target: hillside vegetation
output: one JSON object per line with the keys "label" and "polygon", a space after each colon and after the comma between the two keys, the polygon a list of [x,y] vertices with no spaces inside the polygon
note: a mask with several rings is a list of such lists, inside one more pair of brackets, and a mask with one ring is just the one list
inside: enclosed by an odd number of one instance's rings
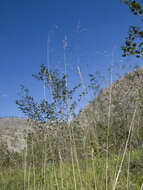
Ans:
{"label": "hillside vegetation", "polygon": [[[126,189],[137,190],[142,188],[143,180],[143,127],[142,123],[143,119],[142,113],[143,109],[143,90],[142,86],[143,82],[143,69],[140,68],[120,79],[115,82],[107,88],[103,90],[85,109],[83,109],[73,121],[68,123],[56,121],[50,124],[30,120],[27,124],[25,119],[9,118],[0,119],[0,130],[4,137],[1,142],[0,153],[0,165],[1,169],[0,176],[0,190],[17,190],[21,189],[28,190],[45,190],[49,189],[68,190],[98,189],[101,190],[114,189],[122,190]],[[15,138],[15,148],[11,149],[9,143],[11,138]],[[20,149],[16,148],[23,142]],[[31,128],[37,130],[26,130]]]}

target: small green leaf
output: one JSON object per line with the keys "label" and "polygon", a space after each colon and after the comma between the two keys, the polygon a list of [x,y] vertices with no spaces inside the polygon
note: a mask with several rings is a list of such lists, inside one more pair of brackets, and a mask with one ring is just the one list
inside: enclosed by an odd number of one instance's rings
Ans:
{"label": "small green leaf", "polygon": [[141,7],[139,3],[137,3],[136,2],[135,7],[137,10],[141,9]]}
{"label": "small green leaf", "polygon": [[134,48],[137,44],[135,43],[133,43]]}
{"label": "small green leaf", "polygon": [[143,31],[141,31],[138,33],[140,37],[143,37]]}
{"label": "small green leaf", "polygon": [[126,41],[126,45],[129,46],[132,44],[127,40]]}
{"label": "small green leaf", "polygon": [[140,51],[138,50],[135,51],[136,54],[140,54]]}
{"label": "small green leaf", "polygon": [[140,9],[139,14],[143,14],[143,10],[141,10]]}
{"label": "small green leaf", "polygon": [[131,51],[130,54],[133,55],[136,53],[133,51]]}
{"label": "small green leaf", "polygon": [[140,48],[143,44],[143,43],[142,41],[139,45]]}

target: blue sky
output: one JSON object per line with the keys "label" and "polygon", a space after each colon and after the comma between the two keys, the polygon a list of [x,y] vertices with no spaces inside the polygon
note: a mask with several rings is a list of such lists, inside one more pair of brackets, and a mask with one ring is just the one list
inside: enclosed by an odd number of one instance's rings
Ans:
{"label": "blue sky", "polygon": [[[131,13],[127,6],[120,2],[120,0],[101,0],[103,1],[95,0],[25,0],[21,1],[17,0],[6,0],[4,1],[0,1],[0,117],[9,116],[24,116],[17,108],[15,101],[18,97],[19,88],[20,84],[23,84],[30,89],[31,94],[36,97],[42,97],[42,85],[34,79],[32,78],[32,74],[36,74],[39,70],[41,64],[47,64],[47,49],[48,33],[50,36],[50,68],[53,69],[57,68],[61,71],[64,71],[63,57],[63,40],[66,35],[67,37],[68,48],[67,57],[67,74],[69,74],[69,85],[73,86],[79,82],[79,77],[77,73],[77,66],[80,66],[84,82],[86,83],[88,73],[100,72],[106,76],[106,71],[112,61],[111,54],[114,54],[114,64],[119,64],[123,61],[140,63],[139,60],[134,59],[134,61],[130,58],[122,60],[120,47],[123,43],[130,25],[140,24],[139,19]],[[77,62],[77,57],[80,57],[80,62]],[[80,31],[76,29],[80,27]]]}

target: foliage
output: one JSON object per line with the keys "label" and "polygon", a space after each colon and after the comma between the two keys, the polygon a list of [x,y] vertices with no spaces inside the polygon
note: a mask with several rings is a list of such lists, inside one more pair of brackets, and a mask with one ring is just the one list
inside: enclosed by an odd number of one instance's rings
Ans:
{"label": "foliage", "polygon": [[[128,37],[126,37],[125,44],[125,45],[120,48],[123,50],[123,57],[125,57],[129,55],[136,55],[137,59],[138,58],[143,56],[143,30],[138,26],[130,26],[128,33]],[[143,21],[143,4],[142,6],[143,1],[140,3],[134,0],[121,0],[126,4],[127,4],[133,14],[138,16],[142,19],[140,20]]]}
{"label": "foliage", "polygon": [[76,91],[80,86],[80,85],[75,86],[73,89],[69,89],[66,82],[68,77],[64,74],[60,75],[58,71],[49,71],[48,67],[41,65],[40,70],[37,75],[33,75],[33,77],[40,81],[44,82],[44,88],[47,88],[48,90],[49,95],[51,95],[51,100],[47,101],[46,97],[43,98],[40,103],[36,102],[33,97],[29,95],[29,90],[27,89],[22,85],[21,88],[22,93],[21,98],[20,100],[16,100],[16,103],[21,111],[29,118],[40,122],[48,122],[50,123],[57,120],[62,121],[68,121],[69,115],[74,116],[74,110],[76,106],[76,101],[71,101],[73,100],[73,96]]}

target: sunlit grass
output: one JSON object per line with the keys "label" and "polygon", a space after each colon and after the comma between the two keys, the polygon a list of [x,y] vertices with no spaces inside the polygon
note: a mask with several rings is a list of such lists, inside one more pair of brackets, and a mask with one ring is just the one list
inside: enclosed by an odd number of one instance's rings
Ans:
{"label": "sunlit grass", "polygon": [[[97,189],[102,190],[106,189],[106,156],[98,156],[93,157],[93,159],[83,160],[79,160],[79,167],[76,162],[73,163],[66,161],[62,163],[60,161],[58,164],[54,162],[50,165],[45,168],[45,181],[44,176],[42,168],[41,169],[37,168],[33,168],[29,166],[27,169],[26,182],[25,180],[27,190],[31,190],[35,189],[46,190],[48,189],[53,190],[59,189],[60,190],[66,189],[67,190],[75,190],[75,182],[76,184],[76,189],[81,190],[85,189],[86,190],[93,190]],[[6,169],[0,172],[0,190],[15,190],[24,189],[24,169],[4,168]],[[117,171],[119,164],[121,160],[121,156],[113,154],[109,156],[108,165],[108,189],[112,189],[114,184],[115,174]],[[129,176],[128,188],[133,190],[141,188],[141,180],[143,180],[143,175],[142,177],[140,172],[137,177],[137,173],[130,171]],[[127,173],[128,153],[125,159],[121,175],[118,181],[118,184],[116,189],[120,190],[127,189]],[[141,151],[135,151],[131,153],[131,160],[140,159],[143,154]],[[80,170],[80,176],[79,173],[79,168]],[[88,168],[87,166],[88,163]],[[94,164],[94,169],[93,167]],[[73,169],[74,166],[74,171]],[[61,174],[62,171],[62,176]]]}

